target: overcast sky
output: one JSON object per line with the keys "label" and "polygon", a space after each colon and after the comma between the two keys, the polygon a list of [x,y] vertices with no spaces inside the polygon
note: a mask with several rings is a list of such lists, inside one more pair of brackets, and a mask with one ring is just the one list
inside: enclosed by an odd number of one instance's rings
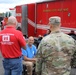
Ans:
{"label": "overcast sky", "polygon": [[9,11],[9,8],[13,8],[17,5],[19,5],[23,4],[36,2],[40,1],[42,0],[0,0],[0,13],[3,12]]}

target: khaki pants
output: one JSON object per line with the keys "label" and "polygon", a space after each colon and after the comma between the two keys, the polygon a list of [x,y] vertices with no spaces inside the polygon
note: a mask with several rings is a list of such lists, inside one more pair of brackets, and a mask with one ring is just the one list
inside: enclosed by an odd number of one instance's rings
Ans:
{"label": "khaki pants", "polygon": [[33,63],[28,61],[23,61],[23,65],[26,65],[27,69],[27,73],[28,75],[32,75],[33,65]]}

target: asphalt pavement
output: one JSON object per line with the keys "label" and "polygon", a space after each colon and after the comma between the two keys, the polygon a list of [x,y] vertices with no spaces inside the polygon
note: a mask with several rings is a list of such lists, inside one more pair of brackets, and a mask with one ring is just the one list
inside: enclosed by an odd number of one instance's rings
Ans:
{"label": "asphalt pavement", "polygon": [[3,59],[0,51],[0,75],[3,75],[4,73],[2,62],[2,58]]}

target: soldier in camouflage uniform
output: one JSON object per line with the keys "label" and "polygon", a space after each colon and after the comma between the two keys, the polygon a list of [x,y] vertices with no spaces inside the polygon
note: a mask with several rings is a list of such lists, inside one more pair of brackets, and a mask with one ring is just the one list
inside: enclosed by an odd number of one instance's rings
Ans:
{"label": "soldier in camouflage uniform", "polygon": [[38,58],[37,62],[36,63],[36,72],[37,74],[35,75],[70,75],[71,66],[70,65],[71,59],[73,54],[76,49],[75,46],[75,42],[73,38],[70,38],[72,37],[68,35],[63,33],[63,32],[60,31],[61,19],[60,17],[56,16],[52,17],[49,18],[49,23],[51,31],[51,34],[50,34],[43,38],[38,48],[38,52],[36,57]]}

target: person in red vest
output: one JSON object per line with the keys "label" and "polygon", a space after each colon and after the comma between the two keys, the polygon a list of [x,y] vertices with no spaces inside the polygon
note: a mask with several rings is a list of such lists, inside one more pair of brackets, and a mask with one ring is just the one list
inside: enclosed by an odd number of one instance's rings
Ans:
{"label": "person in red vest", "polygon": [[22,75],[22,53],[21,48],[27,49],[26,48],[26,43],[23,37],[22,32],[21,32],[18,30],[16,30],[17,22],[16,18],[12,16],[11,15],[8,19],[8,21],[5,29],[0,32],[0,42],[1,52],[4,59],[3,60],[3,66],[5,71],[3,72],[5,72],[4,75]]}

